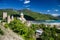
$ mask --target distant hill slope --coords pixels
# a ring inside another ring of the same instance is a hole
[[[0,17],[1,17],[3,12],[7,12],[9,14],[7,15],[16,14],[19,13],[15,10],[11,9],[0,9]]]
[[[60,21],[60,16],[55,17],[58,18]]]
[[[30,16],[36,20],[56,20],[58,19],[50,15],[46,14],[39,13],[35,12],[25,9],[21,10],[18,11],[21,12],[21,11],[26,15]]]
[[[14,14],[18,14],[22,12],[26,15],[31,17],[35,19],[36,20],[55,20],[59,19],[47,14],[43,14],[31,11],[32,10],[22,9],[24,10],[19,10],[7,9],[0,9],[0,17],[2,17],[2,13],[5,12],[9,13],[7,14],[9,15]],[[26,17],[26,16],[25,15],[25,17]],[[27,18],[28,18],[28,17],[27,16]]]
[[[0,9],[0,19],[2,19],[2,16],[3,12],[7,12],[9,14],[7,15],[16,14],[18,13],[16,10],[10,9]]]

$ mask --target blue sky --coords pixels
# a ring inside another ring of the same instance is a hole
[[[17,10],[26,8],[34,11],[47,14],[51,14],[60,15],[60,0],[0,0],[0,9],[9,9],[7,8],[17,9]]]

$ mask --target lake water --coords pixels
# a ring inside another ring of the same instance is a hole
[[[35,21],[29,21],[32,23],[60,23],[60,20],[37,20]]]

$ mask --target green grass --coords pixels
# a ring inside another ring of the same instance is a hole
[[[4,33],[0,28],[0,35],[3,35]]]

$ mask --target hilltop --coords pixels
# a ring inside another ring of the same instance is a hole
[[[29,10],[25,9],[21,10],[17,10],[9,9],[0,9],[0,20],[2,18],[2,14],[3,12],[7,12],[9,16],[10,15],[15,14],[20,14],[22,11],[27,19],[29,18],[27,17],[30,17],[34,19],[35,20],[58,20],[58,18],[52,16],[47,14],[44,14],[36,12]]]
[[[57,16],[58,19],[60,19],[60,16]]]
[[[20,13],[21,11],[26,15],[30,16],[36,20],[57,20],[59,18],[53,17],[53,16],[48,14],[44,14],[32,11],[31,10],[23,9],[24,10],[19,10]]]

